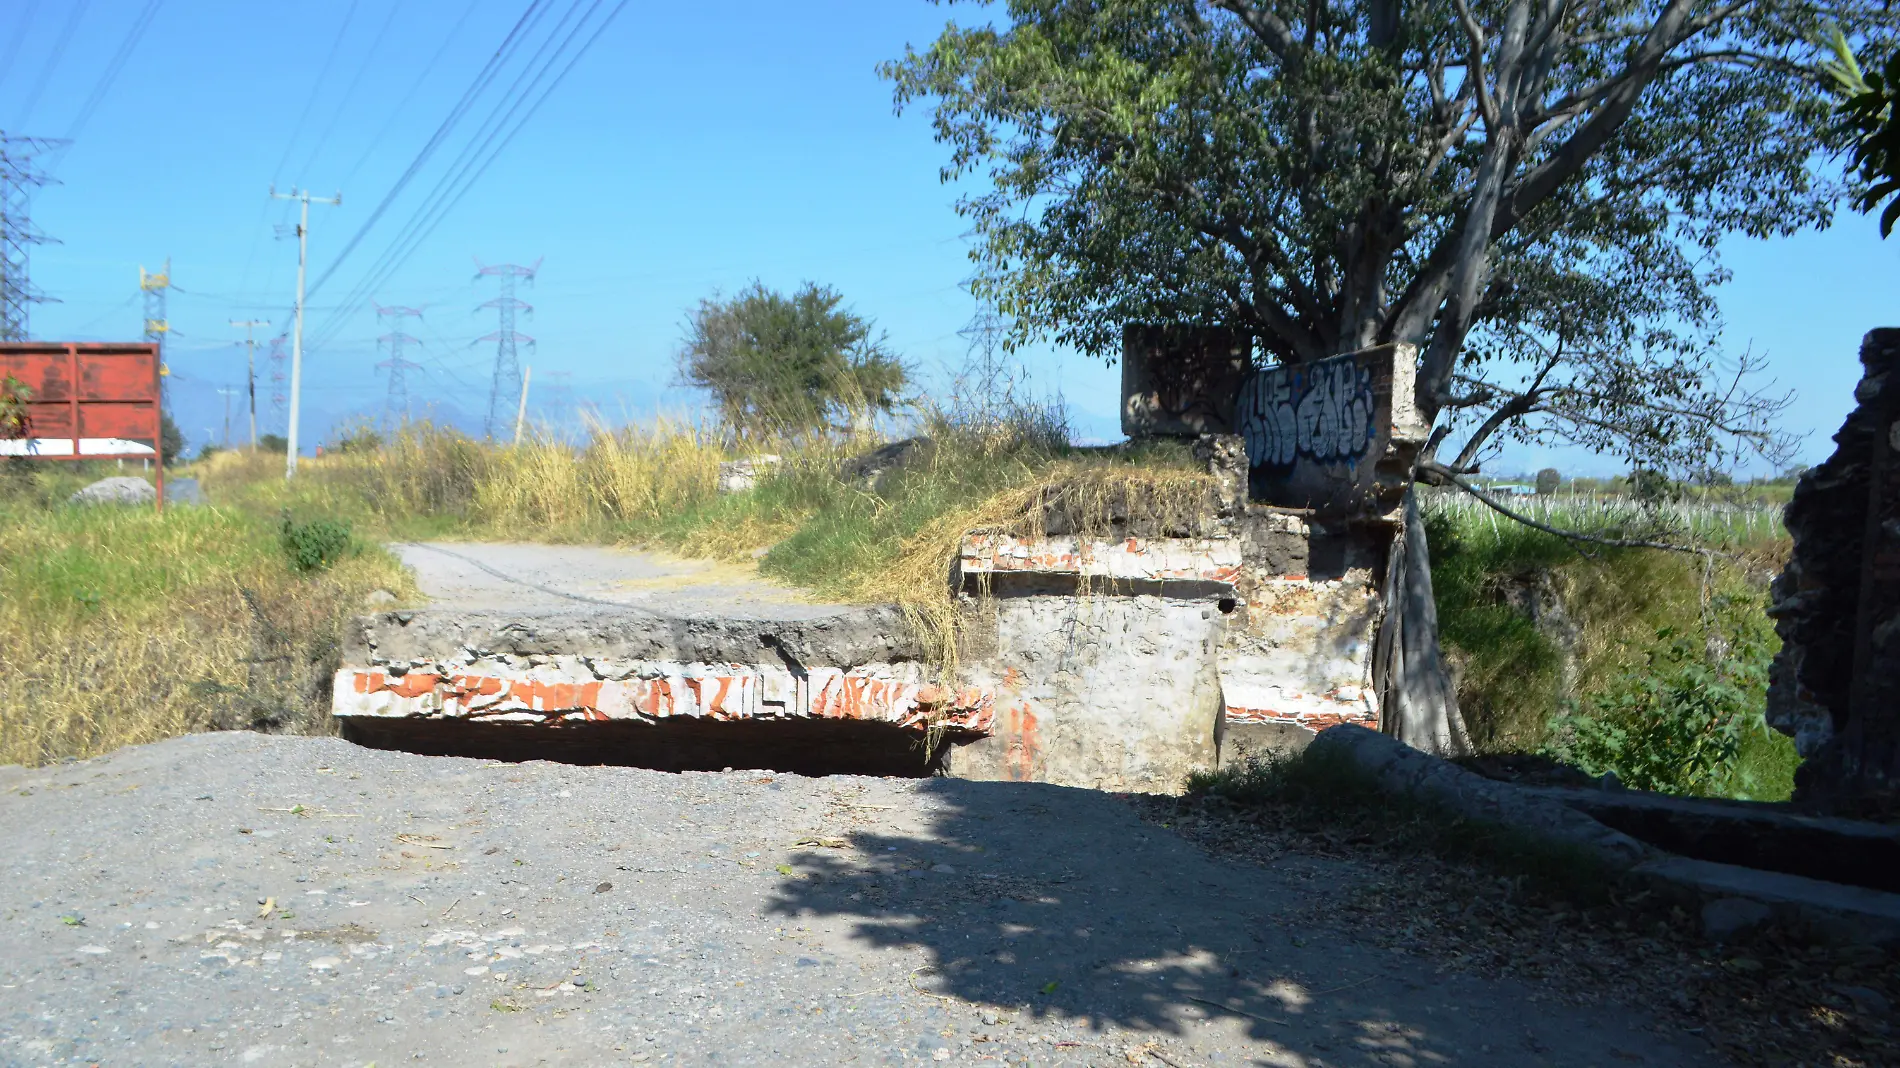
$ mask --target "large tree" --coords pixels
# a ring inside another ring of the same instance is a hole
[[[1459,483],[1505,440],[1575,443],[1684,474],[1779,444],[1769,422],[1779,399],[1748,388],[1749,358],[1723,355],[1712,288],[1724,279],[1716,248],[1727,234],[1769,236],[1827,223],[1843,190],[1827,157],[1845,143],[1818,70],[1821,29],[1831,21],[1859,44],[1892,40],[1893,16],[1872,0],[1008,0],[1000,25],[950,25],[932,46],[886,66],[900,106],[930,100],[937,137],[951,149],[944,179],[978,179],[959,207],[974,222],[979,291],[1013,319],[1018,343],[1046,336],[1113,359],[1124,322],[1178,321],[1249,327],[1270,360],[1295,364],[1395,340],[1419,344],[1418,405],[1437,425],[1417,468],[1420,481]]]
[[[842,295],[828,287],[809,282],[788,297],[757,282],[732,297],[703,299],[687,318],[679,360],[681,376],[688,384],[708,390],[727,426],[738,433],[798,433],[840,424],[862,424],[876,414],[891,412],[900,402],[908,371],[870,320],[844,308]]]

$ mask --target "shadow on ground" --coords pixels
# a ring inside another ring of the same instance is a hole
[[[1313,920],[1363,881],[1349,863],[1290,857],[1271,867],[1213,861],[1168,830],[1142,823],[1128,804],[1107,794],[1047,786],[934,779],[919,786],[921,804],[890,807],[840,800],[827,819],[826,833],[797,856],[771,907],[781,916],[848,918],[855,938],[870,945],[923,948],[934,962],[911,979],[923,991],[976,1003],[1177,1037],[1210,1062],[1309,1065],[1709,1063],[1705,1047],[1669,1044],[1624,1013],[1614,1015],[1558,1006],[1530,987],[1435,971],[1428,961],[1373,948]]]

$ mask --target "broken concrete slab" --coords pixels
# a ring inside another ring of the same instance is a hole
[[[1623,873],[1700,909],[1712,937],[1730,937],[1753,925],[1770,921],[1809,932],[1813,937],[1842,944],[1900,946],[1900,894],[1663,852],[1652,844],[1597,821],[1569,802],[1588,791],[1528,787],[1489,779],[1375,732],[1349,725],[1320,732],[1307,751],[1341,757],[1389,793],[1423,798],[1464,816],[1586,851],[1613,873]]]
[[[1519,786],[1523,790],[1561,802],[1653,846],[1686,857],[1792,874],[1835,883],[1900,893],[1900,826],[1806,814],[1785,805],[1670,796],[1637,791],[1582,788]]]
[[[1684,857],[1659,855],[1633,867],[1632,874],[1674,894],[1691,896],[1701,904],[1728,899],[1755,902],[1768,909],[1775,921],[1807,931],[1814,937],[1839,944],[1887,946],[1900,945],[1900,895],[1797,876]]]
[[[1461,816],[1525,832],[1552,843],[1579,849],[1615,870],[1626,870],[1655,856],[1655,851],[1635,838],[1604,825],[1565,804],[1509,784],[1487,779],[1445,760],[1410,747],[1390,737],[1355,725],[1342,725],[1320,732],[1307,749],[1310,754],[1336,755],[1371,778],[1382,790],[1434,802]]]

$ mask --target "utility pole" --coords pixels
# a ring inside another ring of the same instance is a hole
[[[49,300],[30,285],[28,247],[33,244],[45,243],[48,239],[32,227],[29,215],[30,190],[50,181],[46,175],[31,166],[35,154],[66,144],[63,140],[10,136],[0,133],[0,341],[26,340],[28,336],[28,308],[30,304]]]
[[[531,367],[526,367],[523,372],[519,402],[516,419],[514,425],[513,444],[519,446],[525,417],[531,371]]]
[[[224,400],[225,411],[223,429],[223,446],[228,449],[230,445],[230,400],[232,395],[239,391],[230,387],[218,387],[218,391]]]
[[[256,391],[255,340],[252,332],[254,328],[269,326],[269,321],[252,320],[240,321],[232,320],[229,324],[234,327],[242,327],[246,329],[247,369],[247,378],[249,401],[249,447],[255,452],[257,445],[257,414]]]
[[[286,480],[293,478],[297,467],[305,290],[307,269],[307,243],[309,207],[312,202],[338,207],[341,202],[340,192],[331,198],[313,198],[307,190],[292,189],[290,193],[280,194],[272,187],[270,194],[273,199],[300,201],[300,217],[296,232],[299,242],[299,256],[291,360],[290,402],[287,432]]]
[[[535,340],[514,330],[516,311],[532,312],[532,306],[514,297],[517,278],[525,278],[531,285],[540,264],[525,267],[513,264],[482,266],[478,260],[478,280],[486,276],[499,277],[502,295],[478,306],[478,310],[493,308],[499,311],[500,330],[475,340],[477,344],[494,340],[497,346],[488,414],[485,424],[485,436],[492,441],[504,425],[506,400],[521,393],[523,384],[518,362],[517,343],[525,341],[532,348]]]
[[[376,305],[376,313],[379,318],[393,318],[397,327],[377,341],[388,346],[390,358],[376,364],[376,368],[388,368],[389,376],[385,416],[388,428],[392,431],[407,423],[410,412],[405,371],[410,368],[421,369],[421,365],[404,359],[402,354],[405,343],[422,344],[418,339],[400,331],[400,320],[406,316],[422,317],[422,310],[406,307],[385,307]]]

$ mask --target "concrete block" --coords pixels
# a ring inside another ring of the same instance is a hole
[[[1131,537],[1113,542],[1064,536],[1027,539],[1004,534],[981,532],[966,536],[959,552],[958,566],[965,577],[1011,574],[1033,574],[1142,582],[1201,582],[1232,588],[1242,572],[1240,545],[1231,539],[1175,539]]]
[[[1800,927],[1818,939],[1842,945],[1900,946],[1900,894],[1847,886],[1791,875],[1674,856],[1658,856],[1634,867],[1633,874],[1669,891],[1706,901],[1739,900],[1766,908],[1775,922]],[[1718,920],[1745,918],[1756,910],[1724,905],[1717,913]]]
[[[994,655],[967,667],[969,682],[996,695],[991,736],[953,750],[946,770],[961,777],[1043,782],[1112,790],[1176,792],[1191,771],[1213,767],[1220,692],[1214,657],[1226,619],[1213,603],[1141,595],[1096,597],[1036,596],[998,598],[980,606],[994,629]]]
[[[994,718],[994,696],[978,687],[951,692],[927,684],[919,664],[869,664],[850,669],[816,668],[799,677],[780,665],[658,661],[600,661],[598,666],[578,656],[560,655],[530,667],[484,662],[455,665],[431,664],[400,672],[355,668],[342,668],[335,678],[333,714],[340,719],[430,719],[541,724],[690,719],[713,721],[824,719],[884,723],[923,733],[935,728],[975,736],[989,732]]]
[[[1627,870],[1655,856],[1652,848],[1565,805],[1514,786],[1487,779],[1433,755],[1409,747],[1395,739],[1358,726],[1342,725],[1320,732],[1311,747],[1344,757],[1389,792],[1428,799],[1465,817],[1507,827],[1550,841],[1583,850],[1614,870]]]
[[[1253,336],[1232,328],[1179,325],[1130,324],[1124,327],[1122,359],[1122,431],[1131,438],[1149,435],[1191,436],[1234,433],[1234,399],[1253,368]]]
[[[1724,897],[1706,901],[1701,910],[1701,920],[1704,936],[1716,941],[1725,941],[1768,922],[1773,916],[1772,910],[1764,903],[1744,898]]]

